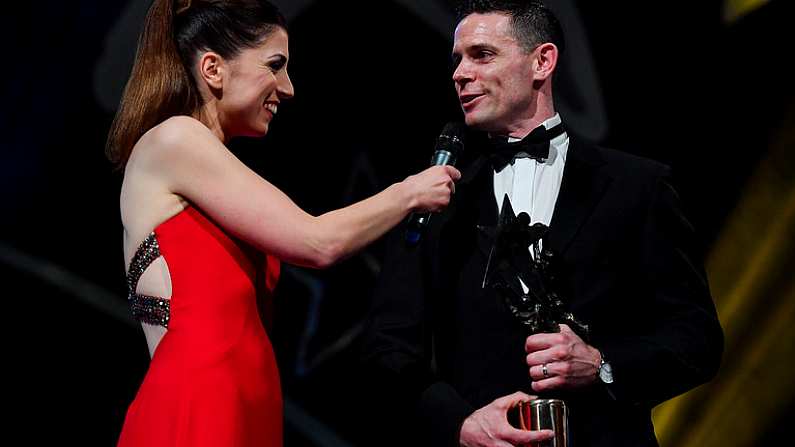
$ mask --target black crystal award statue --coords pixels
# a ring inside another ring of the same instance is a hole
[[[566,310],[563,301],[556,291],[555,257],[543,240],[549,229],[546,225],[539,223],[531,225],[530,217],[523,211],[516,217],[506,194],[503,202],[482,286],[493,288],[514,317],[526,329],[527,334],[560,332],[560,324],[566,324],[584,340],[588,338],[589,327],[576,319],[572,313]],[[568,447],[568,412],[565,402],[559,399],[537,399],[519,406],[519,418],[520,428],[528,430],[551,429],[556,432],[553,439],[534,444],[534,447]]]
[[[588,326],[577,320],[572,313],[567,311],[561,298],[555,290],[556,276],[555,258],[551,250],[541,242],[550,228],[541,223],[530,225],[530,217],[524,211],[516,217],[506,194],[504,199],[482,287],[492,287],[503,300],[513,316],[527,329],[528,335],[545,332],[559,332],[559,324],[567,324],[585,341],[588,337]],[[525,293],[522,283],[529,289]]]

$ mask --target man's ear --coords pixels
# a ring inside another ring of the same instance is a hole
[[[223,78],[226,74],[227,66],[224,59],[216,53],[209,51],[211,52],[206,52],[201,55],[198,62],[198,78],[203,81],[213,90],[220,90],[223,85]]]
[[[533,79],[541,81],[551,78],[557,65],[559,54],[558,48],[552,43],[545,43],[538,46],[533,52]]]

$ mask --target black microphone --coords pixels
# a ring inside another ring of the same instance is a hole
[[[434,153],[431,160],[431,166],[444,165],[454,166],[458,158],[464,149],[464,134],[466,127],[462,122],[447,122],[437,140]],[[417,244],[420,240],[424,230],[427,226],[431,216],[430,212],[426,213],[412,213],[408,220],[406,234],[406,242],[411,245]]]

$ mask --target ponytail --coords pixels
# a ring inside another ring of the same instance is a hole
[[[175,0],[154,0],[147,14],[139,40],[132,72],[123,93],[119,108],[109,131],[106,149],[106,156],[120,169],[126,165],[134,145],[145,132],[172,116],[183,114],[192,114],[201,106],[201,99],[183,63],[176,46],[174,35]],[[190,7],[190,1],[181,1],[180,12]]]
[[[277,28],[287,29],[286,21],[277,8],[266,0],[154,0],[147,14],[139,41],[134,65],[108,136],[106,151],[108,158],[119,168],[123,168],[129,159],[133,146],[144,133],[174,115],[194,115],[202,106],[203,100],[189,71],[202,51],[213,51],[226,59],[233,59],[245,48],[253,48],[260,44]]]

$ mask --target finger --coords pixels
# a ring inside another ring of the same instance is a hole
[[[560,376],[554,376],[549,378],[531,382],[532,389],[536,392],[541,392],[563,388],[567,385],[565,377]]]
[[[551,362],[547,363],[544,363],[540,365],[534,365],[529,370],[531,378],[538,381],[548,379],[555,377],[560,377],[564,378],[568,377],[568,364],[565,362]],[[546,366],[546,374],[543,373]]]
[[[553,370],[553,363],[545,363],[547,364],[535,365],[529,368],[529,374],[532,380],[538,381],[550,378],[555,376],[559,376],[561,374],[556,374]],[[546,366],[546,370],[547,374],[544,374],[544,366]]]
[[[461,172],[457,169],[454,167],[450,165],[445,165],[446,170],[449,176],[453,178],[453,180],[459,180],[461,177]]]
[[[499,434],[500,438],[513,444],[525,444],[547,440],[554,438],[554,432],[551,430],[519,430],[512,427]]]
[[[495,399],[493,403],[499,408],[504,409],[511,408],[515,406],[520,402],[528,402],[536,398],[536,396],[532,396],[520,391],[515,392],[515,393]]]
[[[537,333],[526,338],[525,345],[525,352],[529,353],[545,349],[562,342],[562,336],[558,333]]]
[[[526,357],[526,362],[529,367],[538,365],[542,365],[546,363],[551,363],[565,359],[565,355],[561,356],[562,352],[558,349],[553,346],[553,347],[546,349],[529,353]]]

